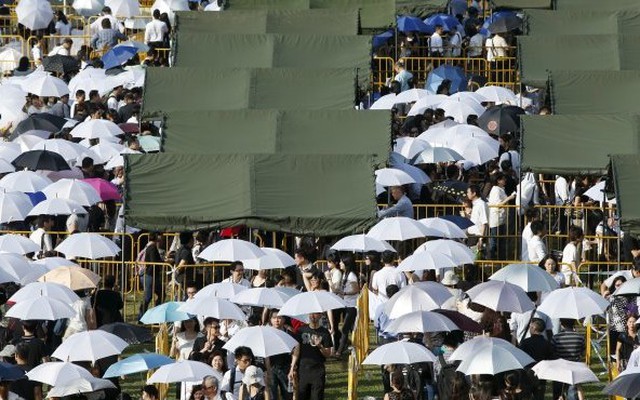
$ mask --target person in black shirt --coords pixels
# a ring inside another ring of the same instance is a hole
[[[107,324],[117,322],[124,322],[121,312],[124,306],[123,300],[121,294],[117,291],[114,290],[115,282],[115,277],[112,275],[107,275],[104,280],[104,289],[98,290],[94,296],[93,303],[96,310],[97,327]]]
[[[190,358],[193,360],[206,362],[215,351],[220,352],[226,357],[227,352],[223,347],[226,342],[222,341],[219,337],[220,329],[220,323],[218,319],[213,317],[208,317],[203,320],[204,328],[203,330],[204,336],[200,336],[196,338],[193,347]]]
[[[181,232],[179,238],[180,246],[176,252],[175,258],[176,278],[176,282],[182,285],[186,281],[192,280],[190,281],[202,282],[202,280],[197,280],[194,273],[195,268],[188,272],[186,266],[189,265],[193,266],[195,263],[192,253],[192,249],[194,244],[194,238],[192,232]]]
[[[319,324],[322,317],[322,313],[309,314],[309,324],[301,327],[298,331],[298,340],[300,344],[294,349],[293,353],[291,366],[288,377],[292,380],[298,377],[298,383],[297,398],[301,399],[318,400],[324,400],[324,391],[326,379],[326,370],[325,366],[326,358],[331,355],[332,342],[330,332]]]
[[[162,257],[158,246],[161,238],[159,233],[152,231],[149,235],[149,240],[144,251],[144,265],[138,267],[141,274],[141,283],[144,288],[144,301],[141,303],[139,312],[138,319],[145,313],[155,294],[156,298],[156,305],[163,303],[163,272],[161,263],[164,261]],[[158,263],[157,265],[146,263]]]
[[[10,391],[16,394],[25,400],[31,400],[42,399],[42,384],[25,378],[26,379],[21,379],[11,382]],[[27,373],[30,370],[27,365],[27,361],[29,354],[29,349],[27,345],[22,342],[15,347],[15,358],[17,366]]]
[[[537,362],[544,360],[551,360],[555,358],[554,354],[554,350],[551,344],[544,336],[546,327],[545,326],[545,322],[539,318],[533,318],[530,323],[530,328],[531,337],[521,340],[520,348]],[[537,386],[534,391],[534,400],[541,400],[545,398],[546,384],[546,380],[539,380]]]
[[[291,368],[292,357],[290,353],[285,353],[272,356],[268,358],[267,363],[270,369],[272,378],[268,383],[268,387],[271,399],[278,399],[278,394],[279,392],[282,400],[291,400],[293,394],[288,392],[288,388],[289,384],[287,375]],[[272,327],[289,333],[285,326],[285,318],[279,315],[279,310],[272,310],[270,314],[270,322]]]
[[[23,344],[28,347],[28,353],[26,365],[27,369],[31,369],[43,362],[45,358],[49,356],[49,351],[43,341],[35,336],[37,325],[38,324],[34,321],[27,320],[22,322],[23,336],[14,342],[15,345]]]

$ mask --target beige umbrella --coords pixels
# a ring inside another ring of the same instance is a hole
[[[74,291],[84,289],[95,288],[97,284],[100,281],[101,277],[88,269],[76,266],[61,266],[47,273],[37,280],[44,282],[52,282],[61,284],[68,287]]]

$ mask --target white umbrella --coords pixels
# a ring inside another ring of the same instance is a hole
[[[544,360],[537,363],[537,364],[531,368],[539,379],[565,383],[569,385],[575,385],[590,382],[597,382],[600,380],[585,363],[570,361],[563,359],[557,359],[555,360]]]
[[[380,346],[367,356],[363,362],[364,365],[376,365],[399,364],[412,364],[426,362],[435,362],[436,358],[433,353],[423,346],[418,344],[406,341],[398,341]]]
[[[590,198],[599,202],[606,201],[611,204],[615,204],[617,199],[613,198],[608,200],[605,191],[606,181],[600,181],[586,191],[585,190],[584,195]]]
[[[140,15],[140,6],[138,1],[134,0],[105,0],[105,5],[110,7],[114,16],[121,18],[129,18]]]
[[[255,326],[242,329],[232,336],[223,347],[225,349],[233,353],[238,346],[245,346],[251,348],[254,355],[258,357],[268,357],[280,354],[289,354],[299,343],[290,335],[284,331],[268,326]]]
[[[485,110],[483,106],[474,101],[467,101],[447,100],[439,104],[438,108],[445,110],[445,116],[449,117],[453,117],[454,120],[459,123],[466,123],[468,116],[472,115],[481,116]]]
[[[213,297],[217,297],[225,299],[229,299],[242,292],[248,290],[248,288],[242,285],[233,282],[227,281],[210,284],[204,287],[196,293],[195,298]]]
[[[87,212],[84,208],[83,205],[75,201],[62,198],[51,198],[40,202],[29,212],[28,216],[51,215],[55,216],[60,215],[83,214],[87,214]]]
[[[601,314],[609,307],[610,303],[600,295],[589,289],[584,287],[569,287],[567,288],[557,289],[548,294],[537,309],[552,318],[556,318],[579,319]]]
[[[22,88],[26,91],[33,94],[44,97],[59,97],[70,94],[67,84],[61,79],[48,75],[38,75],[36,76],[27,78],[22,83]]]
[[[54,199],[56,198],[72,200],[83,206],[90,206],[102,201],[99,194],[94,187],[84,181],[73,179],[61,179],[56,182],[48,186],[44,189],[42,191],[48,199]]]
[[[5,234],[0,237],[0,252],[9,252],[22,254],[33,253],[40,251],[40,246],[28,238],[21,235],[13,234]]]
[[[484,306],[499,312],[515,312],[522,313],[534,309],[534,304],[523,289],[511,283],[499,281],[488,281],[477,285],[466,292],[473,302]]]
[[[274,248],[261,247],[261,250],[267,255],[256,259],[251,259],[244,261],[244,267],[248,269],[256,270],[279,269],[286,268],[295,264],[295,260],[288,254],[280,249]]]
[[[27,216],[29,212],[33,207],[28,195],[24,194],[25,193],[14,191],[16,192],[0,192],[0,223],[4,223],[16,221],[23,221]],[[2,182],[0,179],[0,187]]]
[[[426,89],[413,88],[408,90],[404,91],[397,95],[396,102],[399,103],[412,103],[417,101],[423,98],[426,98],[432,96]]]
[[[458,141],[452,145],[453,149],[463,156],[465,160],[471,161],[479,165],[498,157],[499,147],[500,146],[498,141],[489,137],[473,137],[463,141]]]
[[[53,11],[49,2],[45,0],[21,0],[18,4],[15,9],[18,18],[18,22],[31,30],[35,30],[44,29],[48,27],[53,18]]]
[[[623,295],[632,295],[636,296],[640,295],[640,278],[635,278],[625,281],[621,286],[617,288],[613,294],[614,296]]]
[[[380,220],[375,226],[374,225],[366,235],[376,239],[383,240],[398,240],[400,241],[422,237],[430,236],[431,232],[422,224],[413,219],[405,217],[391,217]]]
[[[371,105],[370,110],[391,110],[397,102],[397,96],[394,92],[386,95],[382,96]]]
[[[76,315],[76,311],[66,303],[57,299],[48,297],[40,296],[42,297],[33,297],[22,301],[15,304],[7,311],[6,316],[23,320],[54,320],[66,318],[70,318]]]
[[[91,259],[96,259],[108,257],[113,257],[120,253],[120,248],[111,240],[97,233],[78,233],[69,236],[54,249],[68,257],[81,257]]]
[[[12,142],[0,142],[0,158],[4,159],[9,162],[14,161],[22,152],[20,145],[16,143]],[[0,90],[0,97],[2,96],[2,92]]]
[[[519,105],[518,100],[514,92],[507,88],[502,87],[498,86],[485,86],[474,92],[481,95],[489,101],[498,104],[502,104]]]
[[[21,151],[25,152],[31,150],[37,145],[46,140],[39,136],[31,134],[25,134],[27,133],[21,135],[12,142],[20,145]]]
[[[533,264],[511,264],[502,268],[488,278],[491,280],[498,281],[505,281],[520,287],[526,292],[549,292],[556,289],[558,285],[554,278],[548,273],[537,265]]]
[[[375,171],[376,179],[376,183],[377,183],[383,186],[402,186],[402,185],[415,183],[415,181],[410,175],[403,171],[398,169],[392,168],[383,168]]]
[[[418,221],[430,229],[438,231],[440,233],[437,235],[433,235],[436,236],[451,239],[461,239],[467,237],[466,233],[454,223],[442,218],[435,217],[433,218],[427,218],[419,220]]]
[[[32,171],[19,171],[5,175],[0,181],[0,186],[8,191],[35,192],[40,191],[50,184],[52,183],[52,181]]]
[[[338,251],[363,252],[374,251],[379,252],[388,251],[397,252],[387,241],[376,239],[365,234],[357,234],[344,237],[337,241],[330,249]]]
[[[101,138],[100,143],[96,145],[90,147],[89,150],[94,153],[96,157],[91,157],[94,159],[94,163],[98,163],[100,164],[105,163],[114,158],[120,155],[120,152],[126,148],[124,146],[117,143],[104,142]]]
[[[400,163],[396,164],[392,164],[393,168],[399,169],[403,171],[413,178],[416,184],[421,185],[431,182],[431,180],[427,174],[419,168],[409,164],[405,163]]]
[[[14,293],[10,298],[9,301],[17,303],[41,296],[56,299],[68,304],[72,304],[80,298],[72,290],[65,286],[57,283],[49,282],[34,282],[28,284]]]
[[[119,155],[117,155],[109,160],[104,167],[107,170],[112,170],[116,168],[117,167],[123,167],[124,165],[124,160],[123,156]]]
[[[443,315],[436,312],[428,311],[416,311],[404,315],[390,322],[384,331],[391,333],[410,333],[414,332],[418,333],[433,332],[447,332],[460,329],[450,319]]]
[[[221,381],[222,376],[209,365],[198,361],[182,360],[175,363],[162,366],[147,380],[147,384],[160,383],[188,382],[193,381],[200,381],[206,376],[210,375],[216,377]]]
[[[10,47],[5,47],[0,52],[0,71],[5,72],[9,72],[16,68],[17,68],[19,61],[22,56],[21,52],[15,49]]]
[[[76,13],[82,16],[87,17],[93,16],[99,14],[104,6],[104,0],[74,0],[73,7],[76,11]]]
[[[50,389],[47,395],[47,398],[58,398],[86,393],[95,393],[101,390],[108,389],[114,389],[116,388],[115,384],[108,380],[92,377],[87,378],[82,378],[68,383],[64,385],[59,385]]]
[[[68,162],[75,160],[79,157],[83,155],[86,151],[83,147],[77,144],[64,139],[48,139],[41,142],[35,144],[32,149],[35,150],[46,150],[55,152],[59,154]]]
[[[298,290],[294,289],[290,291],[277,287],[273,288],[252,288],[241,292],[232,297],[230,301],[237,304],[249,306],[276,308],[281,308],[285,302],[294,296],[300,293]]]
[[[3,106],[10,108],[14,108],[19,109],[23,107],[26,102],[27,91],[26,93],[17,82],[14,84],[5,83],[0,85],[0,96],[3,100]],[[6,142],[1,144],[4,146],[11,142]]]
[[[82,122],[76,125],[70,132],[71,136],[79,138],[96,139],[107,137],[112,137],[124,134],[121,128],[116,124],[109,120],[97,119],[93,119],[88,121]]]
[[[431,144],[440,144],[446,146],[450,146],[457,142],[463,141],[470,138],[480,137],[489,138],[490,136],[487,132],[476,126],[467,124],[460,124],[444,129],[435,131],[436,133],[430,136],[432,142],[437,142]],[[420,138],[423,140],[427,137],[425,136]]]
[[[198,297],[187,301],[176,310],[194,315],[198,315],[206,317],[213,317],[219,319],[246,320],[247,316],[243,312],[238,306],[225,299],[216,297]]]
[[[42,265],[36,264],[30,261],[30,267],[29,272],[21,276],[19,283],[20,285],[25,286],[30,283],[36,282],[40,277],[49,272],[49,269]]]
[[[124,24],[125,28],[134,30],[138,30],[145,29],[146,25],[149,21],[150,20],[139,18],[129,18],[125,19]]]
[[[403,288],[391,297],[384,306],[384,311],[391,320],[416,311],[431,311],[440,308],[441,305],[453,296],[448,290],[445,297],[442,292],[428,292],[415,285],[410,285]]]
[[[236,239],[225,239],[212,244],[203,250],[198,257],[209,261],[240,261],[258,258],[265,256],[267,254],[253,243],[247,241]]]
[[[87,94],[92,90],[97,90],[102,95],[107,93],[114,88],[118,84],[114,81],[108,79],[104,69],[99,69],[91,67],[87,67],[81,71],[71,79],[68,86],[71,94],[75,95],[78,90],[84,90]]]
[[[325,291],[313,291],[297,294],[291,298],[281,307],[279,315],[288,316],[301,316],[313,313],[320,313],[335,309],[341,309],[346,307],[346,305],[342,299],[335,294]]]
[[[451,361],[461,361],[472,357],[480,348],[489,346],[510,348],[514,347],[513,344],[503,339],[485,336],[477,336],[472,339],[462,343],[456,349],[451,355],[449,359]]]
[[[30,380],[47,384],[51,386],[64,385],[71,383],[79,379],[89,379],[93,378],[90,372],[86,369],[78,365],[68,362],[46,362],[35,367],[29,371],[28,371],[26,375]]]
[[[160,10],[161,13],[167,13],[172,24],[174,23],[175,16],[174,11],[189,11],[188,2],[187,0],[156,0],[151,8],[152,11],[156,9]]]
[[[422,151],[415,156],[412,160],[412,164],[428,164],[446,162],[458,161],[463,159],[464,157],[451,148],[445,147],[436,146],[432,146]]]
[[[419,252],[407,257],[401,261],[397,268],[398,271],[411,271],[436,270],[446,268],[454,268],[457,264],[451,257],[443,253],[435,252]]]
[[[468,247],[461,243],[451,240],[440,239],[436,240],[431,240],[419,246],[414,253],[417,253],[423,251],[435,251],[442,252],[452,257],[459,265],[466,264],[471,264],[475,262],[475,257],[472,251]]]
[[[79,266],[72,261],[62,257],[47,257],[36,260],[32,263],[37,264],[47,267],[47,269],[52,270],[58,267]]]
[[[402,137],[397,139],[393,150],[408,159],[411,159],[421,152],[430,148],[430,144],[424,141],[411,137]]]
[[[466,375],[485,374],[495,375],[501,372],[523,368],[536,361],[527,354],[513,345],[507,346],[488,344],[477,347],[474,351],[468,358],[464,358],[457,369],[458,372],[462,372]]]
[[[0,282],[4,283],[11,282],[19,282],[21,278],[28,274],[31,268],[27,259],[20,254],[12,253],[0,253],[0,275]]]
[[[480,104],[484,102],[488,102],[490,100],[481,94],[482,93],[465,91],[463,92],[457,92],[448,96],[449,101],[450,100],[464,102],[474,102]]]
[[[120,354],[129,344],[114,334],[101,330],[94,330],[75,333],[70,336],[52,353],[52,357],[65,361],[89,361],[94,362],[102,358]]]
[[[640,396],[640,367],[629,367],[617,376],[616,379],[611,382],[604,387],[603,392],[610,395],[620,396],[625,398],[634,399]]]
[[[15,172],[15,167],[8,161],[4,159],[0,158],[0,174],[3,174]]]
[[[412,116],[424,113],[428,108],[433,108],[444,101],[448,99],[448,96],[440,94],[436,94],[420,98],[416,102],[411,108],[408,113],[408,116]]]

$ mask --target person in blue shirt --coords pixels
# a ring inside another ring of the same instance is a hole
[[[378,218],[395,217],[399,216],[403,217],[414,218],[414,212],[412,203],[410,199],[406,196],[404,187],[400,186],[393,186],[391,189],[391,195],[396,202],[396,204],[383,210],[378,211]]]

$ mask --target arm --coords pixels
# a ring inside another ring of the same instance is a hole
[[[34,387],[34,399],[37,400],[42,400],[43,398],[42,390],[42,386],[38,385]]]
[[[96,47],[98,39],[98,35],[96,32],[92,38],[90,43],[92,48],[95,49],[96,49]]]
[[[616,344],[615,354],[616,358],[616,367],[619,372],[620,372],[620,359],[621,355],[622,343],[619,341],[617,341]]]
[[[145,30],[144,39],[144,41],[147,45],[149,42],[150,30],[148,26]]]
[[[294,349],[292,353],[292,360],[290,370],[288,375],[288,379],[292,381],[296,380],[297,371],[297,367],[299,359],[300,349],[300,344],[298,344]]]

